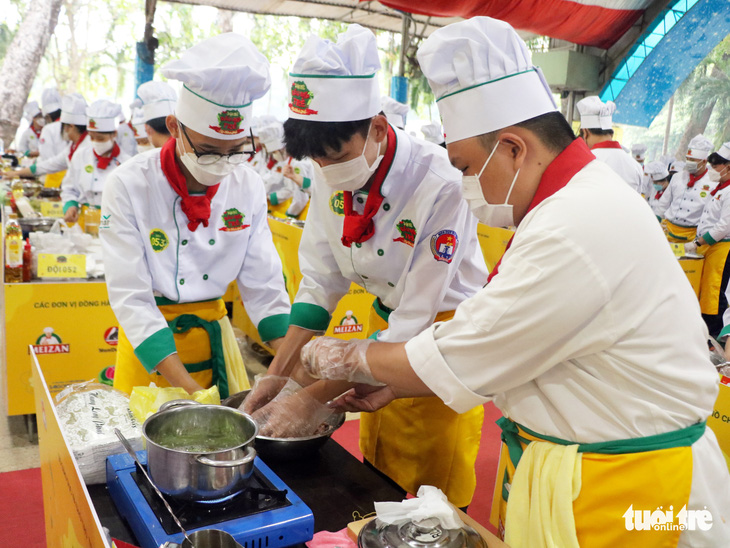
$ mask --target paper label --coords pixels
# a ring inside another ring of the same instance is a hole
[[[62,202],[58,201],[59,202],[40,202],[40,212],[43,217],[58,218],[64,218],[63,206]]]
[[[38,278],[86,278],[86,256],[83,254],[38,254]]]
[[[685,256],[684,244],[682,243],[671,243],[670,241],[670,245],[675,256],[675,257],[680,258]]]

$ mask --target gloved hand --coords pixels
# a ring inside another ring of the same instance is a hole
[[[286,384],[272,401],[265,406],[254,412],[252,416],[259,426],[259,435],[278,438],[303,437],[313,435],[320,426],[334,411],[325,404],[319,402],[293,380],[289,378]]]
[[[339,412],[372,412],[384,407],[397,397],[391,386],[378,387],[369,385],[359,384],[329,403],[329,407]]]
[[[289,377],[284,377],[272,375],[257,375],[254,386],[239,408],[243,412],[251,415],[257,410],[271,402],[284,387],[289,379]]]
[[[320,337],[308,343],[302,348],[301,359],[303,367],[311,376],[322,379],[337,380],[345,380],[356,383],[384,386],[373,377],[366,359],[367,348],[374,341],[370,339],[353,339],[346,341],[330,337]]]
[[[697,243],[694,241],[690,242],[688,242],[684,244],[684,250],[685,254],[695,254],[697,250]]]

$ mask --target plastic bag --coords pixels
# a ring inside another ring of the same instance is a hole
[[[184,399],[197,401],[202,404],[207,404],[220,405],[220,396],[217,386],[213,386],[207,389],[198,391],[192,394],[188,394],[183,388],[177,387],[158,387],[151,382],[150,386],[138,386],[133,388],[129,401],[129,406],[135,418],[142,423],[150,416],[158,411],[161,405],[171,400]]]

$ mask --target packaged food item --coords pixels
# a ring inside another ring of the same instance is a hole
[[[192,394],[188,394],[183,388],[177,387],[157,387],[153,382],[148,386],[138,386],[133,388],[129,401],[130,408],[137,420],[142,423],[150,416],[158,411],[161,405],[169,401],[181,399],[193,400],[203,404],[220,405],[220,395],[218,389],[215,385],[210,388],[198,391]]]
[[[22,232],[15,214],[10,214],[5,227],[5,283],[15,283],[22,282],[23,276],[23,247]]]

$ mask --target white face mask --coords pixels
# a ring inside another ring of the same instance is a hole
[[[44,127],[46,124],[46,119],[41,117],[35,120],[35,124],[40,127]]]
[[[699,161],[689,160],[687,160],[684,166],[684,170],[691,174],[695,174],[698,172],[699,168]]]
[[[462,176],[462,195],[467,202],[471,211],[480,222],[492,227],[505,227],[514,225],[514,221],[513,206],[508,201],[520,171],[519,168],[516,172],[511,184],[504,204],[489,204],[484,197],[480,182],[480,178],[486,167],[497,149],[499,142],[497,142],[478,175]]]
[[[316,175],[321,179],[330,187],[336,190],[352,192],[363,187],[382,161],[383,155],[379,154],[371,166],[368,164],[365,154],[372,125],[369,128],[361,155],[353,159],[346,162],[334,164],[322,167],[315,161],[312,162]]]
[[[146,152],[150,150],[154,150],[156,148],[151,144],[138,144],[137,147],[138,153],[141,153]]]
[[[99,141],[92,141],[92,146],[97,155],[101,156],[106,153],[112,150],[114,143],[114,139],[109,139],[111,140],[98,142]]]
[[[213,186],[217,184],[224,178],[235,170],[237,166],[230,163],[223,157],[216,162],[205,166],[198,164],[196,155],[191,152],[185,152],[184,149],[178,151],[180,155],[180,160],[197,182],[205,186]],[[181,138],[176,140],[176,146],[179,146],[182,138],[182,130],[180,129]]]
[[[725,167],[721,171],[717,171],[713,168],[708,169],[708,177],[710,181],[715,183],[720,182],[721,178],[724,176],[723,171],[725,171]]]

